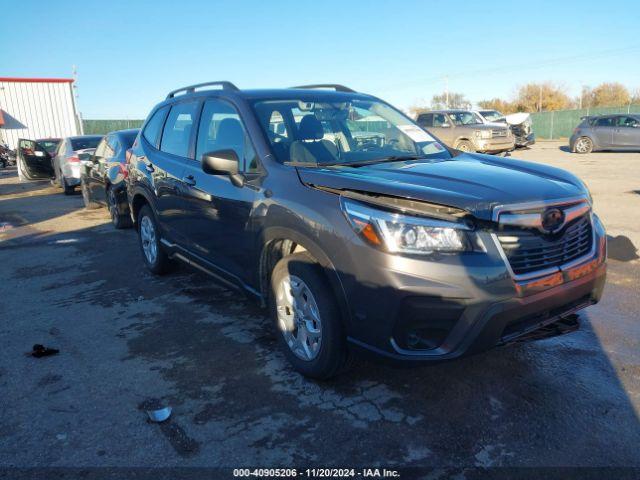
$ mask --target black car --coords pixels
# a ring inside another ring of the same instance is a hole
[[[240,90],[227,81],[176,89],[151,111],[132,150],[127,185],[131,213],[136,222],[142,257],[148,269],[157,274],[168,271],[175,259],[183,261],[268,305],[285,356],[301,374],[324,379],[341,370],[351,349],[364,349],[399,361],[424,362],[448,359],[523,339],[575,330],[579,325],[572,313],[599,301],[605,281],[606,236],[602,224],[592,210],[591,197],[583,182],[568,172],[545,165],[448,149],[397,109],[379,99],[344,87],[322,85],[274,90]]]
[[[85,208],[93,209],[105,204],[108,208],[115,228],[126,228],[132,226],[124,180],[127,175],[126,157],[138,134],[140,129],[129,129],[108,133],[98,144],[93,155],[83,162],[80,181]]]

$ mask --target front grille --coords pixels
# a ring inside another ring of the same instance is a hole
[[[500,129],[496,130],[492,130],[492,136],[495,137],[506,137],[507,135],[507,130],[505,129]]]
[[[591,250],[593,232],[589,214],[575,220],[557,235],[545,235],[534,229],[510,228],[503,230],[499,233],[498,238],[513,271],[517,275],[529,274],[537,271],[560,266],[585,255]]]

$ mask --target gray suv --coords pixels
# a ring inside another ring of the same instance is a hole
[[[360,349],[399,361],[416,363],[451,359],[499,345],[577,329],[573,313],[600,300],[605,278],[606,236],[602,224],[592,210],[590,193],[578,178],[565,171],[544,165],[451,150],[385,101],[338,85],[265,90],[240,90],[229,82],[214,82],[175,90],[152,110],[132,148],[126,181],[131,214],[136,226],[143,261],[153,274],[167,273],[175,261],[186,262],[268,307],[276,335],[287,359],[303,375],[326,379],[343,369],[351,351]]]
[[[441,110],[419,114],[416,120],[417,124],[435,135],[450,147],[467,152],[500,153],[510,151],[515,148],[515,139],[508,125],[490,124],[484,124],[481,119],[472,111],[464,110]]]
[[[598,150],[640,150],[640,114],[619,114],[617,115],[606,115],[582,117],[581,122],[574,130],[569,142],[571,151],[583,154]]]

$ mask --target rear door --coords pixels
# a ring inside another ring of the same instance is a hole
[[[160,149],[153,156],[148,158],[146,163],[151,171],[156,198],[156,209],[158,216],[158,220],[163,231],[173,242],[184,246],[188,241],[189,235],[191,230],[189,217],[184,214],[180,197],[180,192],[185,164],[193,158],[193,148],[192,144],[195,133],[194,127],[200,106],[200,100],[191,99],[179,102],[172,105],[164,123],[160,141]]]
[[[593,126],[593,135],[595,143],[600,147],[610,147],[613,141],[614,125],[614,117],[602,117],[595,119]]]
[[[26,180],[37,180],[50,179],[53,175],[52,161],[51,157],[44,147],[33,140],[25,139],[18,139],[17,157],[19,176]]]
[[[613,136],[613,141],[612,143],[614,147],[633,148],[640,148],[640,122],[637,118],[630,116],[620,116],[615,118]]]

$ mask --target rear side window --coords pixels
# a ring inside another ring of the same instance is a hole
[[[612,126],[614,120],[610,117],[604,117],[602,118],[598,118],[595,123],[595,126],[607,127]]]
[[[448,124],[447,117],[443,114],[435,114],[434,117],[433,122],[433,126],[436,127],[440,127],[446,124]]]
[[[183,157],[188,157],[189,149],[189,142],[199,102],[195,101],[176,104],[172,106],[164,126],[161,143],[161,150],[167,153]]]
[[[168,105],[157,110],[149,120],[146,124],[143,133],[144,138],[151,144],[155,147],[157,144],[158,137],[163,125],[166,114],[169,108]]]

